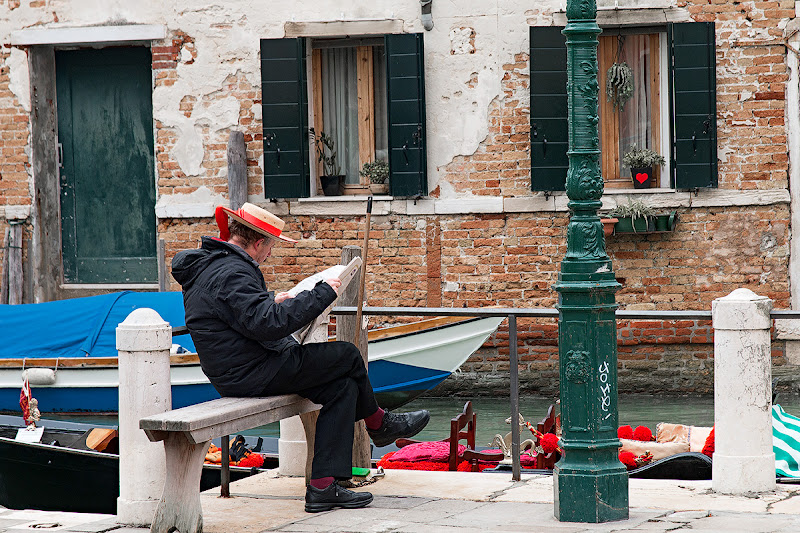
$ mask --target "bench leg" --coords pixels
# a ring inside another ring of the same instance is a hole
[[[191,444],[182,433],[170,433],[164,441],[166,460],[166,478],[163,493],[150,529],[151,533],[171,533],[175,531],[182,533],[202,533],[202,512],[200,500],[200,482],[204,460],[209,443]]]
[[[307,451],[305,475],[306,484],[308,484],[311,477],[311,472],[314,455],[315,436],[317,419],[319,415],[319,410],[305,413],[299,415],[303,424],[307,446]]]

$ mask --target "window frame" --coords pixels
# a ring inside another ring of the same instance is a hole
[[[662,173],[661,188],[651,188],[644,191],[664,191],[693,190],[718,187],[716,96],[716,59],[715,26],[713,22],[670,22],[665,24],[654,22],[630,25],[607,25],[602,28],[612,33],[621,32],[643,33],[666,28],[666,45],[661,51],[661,58],[666,51],[668,114],[668,149],[661,152],[670,162],[670,171]],[[545,192],[564,191],[568,166],[566,154],[568,119],[566,85],[566,40],[562,34],[563,26],[530,26],[530,58],[531,190]],[[635,189],[620,190],[626,193]]]
[[[322,49],[340,47],[355,48],[357,57],[357,77],[359,169],[367,162],[375,161],[376,132],[375,127],[375,103],[374,80],[375,76],[373,50],[375,46],[384,45],[384,36],[374,37],[338,38],[307,38],[306,50],[310,52],[306,62],[308,84],[309,106],[308,124],[312,124],[317,132],[325,131],[323,112]],[[309,138],[310,150],[310,189],[315,197],[322,194],[319,177],[323,175],[322,164],[316,156],[316,148],[313,140]],[[357,194],[370,185],[369,180],[359,175],[357,184],[345,184],[345,190],[354,189]]]
[[[262,117],[264,196],[271,199],[286,198],[294,199],[317,197],[312,193],[311,174],[316,162],[311,152],[312,145],[309,133],[310,106],[315,104],[308,101],[310,95],[307,63],[312,55],[306,45],[309,38],[317,38],[313,32],[307,34],[306,24],[286,33],[295,36],[272,39],[261,39],[261,52]],[[390,194],[395,197],[421,198],[428,194],[426,142],[426,128],[424,55],[424,34],[398,31],[374,34],[364,31],[354,31],[348,35],[369,35],[383,38],[386,52],[386,72],[388,159],[390,170]],[[370,21],[369,26],[393,28],[402,26],[392,21]],[[310,23],[322,36],[339,37],[338,32],[319,31],[326,29]],[[277,56],[265,57],[265,52],[275,51]],[[367,29],[366,25],[354,23],[354,27]],[[301,148],[294,146],[295,141],[299,142]]]
[[[657,107],[652,105],[650,116],[652,134],[651,139],[654,149],[666,159],[665,166],[654,168],[653,188],[670,188],[671,176],[670,116],[669,111],[669,70],[666,26],[662,28],[646,27],[635,27],[607,35],[601,34],[598,49],[598,80],[600,88],[599,109],[599,133],[602,150],[601,159],[601,171],[606,189],[632,190],[634,188],[629,177],[625,178],[620,177],[622,153],[619,149],[619,122],[618,109],[612,112],[613,121],[604,121],[604,115],[613,109],[613,104],[608,102],[605,92],[605,73],[614,55],[612,39],[620,35],[649,35],[651,47],[656,40],[658,61],[652,63],[649,81],[652,92],[657,85]],[[657,84],[652,79],[657,75]],[[604,51],[610,56],[604,58]],[[617,147],[612,152],[609,147]]]

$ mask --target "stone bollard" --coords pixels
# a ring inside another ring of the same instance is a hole
[[[279,474],[286,476],[304,476],[306,468],[307,445],[304,428],[301,420],[299,416],[295,416],[280,421],[280,435],[278,443],[279,455]]]
[[[748,289],[740,288],[728,295],[713,301],[712,308],[714,335],[714,372],[715,446],[712,471],[712,490],[727,494],[740,494],[770,491],[776,489],[775,468],[775,457],[772,446],[770,313],[773,300],[757,295]]]
[[[135,310],[117,327],[116,346],[119,352],[119,463],[120,495],[117,501],[117,519],[119,523],[130,525],[147,525],[151,523],[162,494],[166,473],[164,448],[161,442],[150,442],[143,431],[138,428],[140,418],[171,410],[171,392],[169,355],[172,342],[171,327],[154,310],[143,308]]]

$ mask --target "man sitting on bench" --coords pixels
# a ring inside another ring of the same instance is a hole
[[[368,492],[354,492],[339,486],[335,481],[352,478],[353,422],[364,418],[369,435],[377,447],[418,434],[430,420],[426,410],[402,414],[384,412],[377,404],[361,354],[355,345],[345,342],[299,344],[291,334],[309,324],[336,300],[341,283],[339,279],[329,279],[294,297],[285,292],[274,294],[268,291],[259,267],[270,255],[273,246],[277,241],[298,242],[282,235],[284,221],[260,207],[246,202],[238,211],[219,206],[216,211],[216,220],[220,230],[220,238],[203,237],[200,249],[180,251],[172,261],[172,274],[183,290],[186,323],[196,347],[203,371],[221,396],[258,397],[295,393],[322,405],[317,423],[311,478],[305,497],[305,511],[310,512],[326,511],[335,507],[356,508],[368,505],[374,497]]]

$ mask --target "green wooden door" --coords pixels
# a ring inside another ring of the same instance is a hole
[[[67,283],[157,283],[154,156],[151,86],[151,53],[144,46],[94,50],[56,51],[56,73],[61,202],[62,243],[64,276]]]

